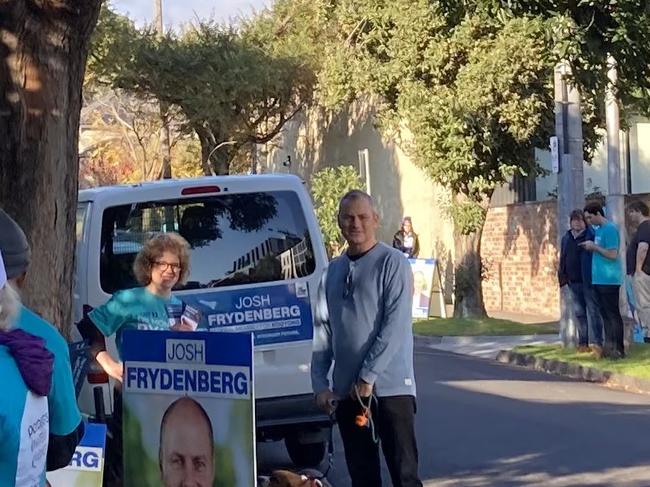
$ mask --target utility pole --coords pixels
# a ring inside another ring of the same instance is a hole
[[[606,96],[606,119],[607,141],[608,181],[607,210],[607,218],[617,225],[619,233],[619,255],[624,266],[626,237],[625,224],[625,206],[620,159],[620,116],[616,86],[618,81],[617,74],[617,65],[615,59],[609,55],[607,60],[608,72],[608,82]]]
[[[162,162],[162,167],[161,174],[163,179],[171,179],[172,175],[171,162],[171,152],[170,131],[167,116],[167,109],[166,104],[160,102],[160,117],[162,124],[160,135],[160,150]],[[164,36],[162,0],[154,0],[154,24],[159,37]]]
[[[555,93],[555,126],[558,145],[558,168],[557,173],[558,189],[557,214],[558,236],[558,249],[561,245],[561,240],[569,227],[569,215],[572,210],[584,207],[584,193],[582,121],[580,103],[580,95],[578,89],[567,81],[571,71],[567,62],[561,62],[556,66],[554,75]],[[561,313],[560,334],[564,346],[575,346],[577,342],[576,322],[572,312],[570,293],[566,286],[561,289],[560,298]]]

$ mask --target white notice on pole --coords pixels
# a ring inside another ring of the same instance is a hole
[[[556,174],[559,173],[560,166],[559,155],[559,144],[557,136],[551,136],[550,139],[551,162],[552,164],[552,172]]]

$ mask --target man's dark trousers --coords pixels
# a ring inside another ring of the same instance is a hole
[[[594,285],[598,297],[604,324],[605,338],[605,347],[607,353],[611,351],[616,351],[623,355],[625,354],[624,345],[624,326],[619,308],[619,294],[620,286],[616,285]]]
[[[423,487],[418,475],[418,456],[414,425],[416,404],[413,396],[378,397],[378,405],[373,401],[372,414],[376,429],[391,477],[393,487]],[[377,487],[382,486],[380,468],[379,445],[374,442],[370,428],[357,426],[354,420],[361,410],[359,402],[351,399],[347,399],[340,402],[337,408],[336,417],[344,445],[346,461],[352,482],[352,487]]]

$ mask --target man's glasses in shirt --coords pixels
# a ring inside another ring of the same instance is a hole
[[[343,293],[343,298],[346,299],[351,298],[353,294],[354,286],[353,280],[354,274],[354,268],[351,264],[345,279]]]

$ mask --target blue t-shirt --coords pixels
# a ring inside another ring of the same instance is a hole
[[[620,255],[615,259],[609,259],[597,252],[593,252],[592,263],[592,282],[596,285],[621,285],[623,282],[623,274]],[[606,224],[595,228],[595,244],[607,250],[615,249],[619,250],[619,236],[617,227],[612,222],[607,222]]]
[[[152,293],[145,288],[141,287],[116,292],[108,302],[90,312],[89,317],[101,332],[107,337],[116,334],[116,343],[121,359],[122,355],[122,338],[124,330],[132,329],[145,330],[170,330],[170,322],[167,307],[169,305],[182,305],[181,301],[172,295],[168,300]]]
[[[49,419],[47,398],[38,396],[28,389],[13,358],[5,346],[0,346],[0,369],[2,373],[2,385],[3,391],[0,395],[0,461],[0,486],[39,487],[45,485],[45,476],[48,440],[48,425]]]
[[[78,406],[71,368],[69,346],[56,328],[30,310],[22,306],[16,326],[28,333],[44,339],[46,347],[54,356],[54,360],[51,392],[48,396],[50,419],[50,433],[59,436],[66,436],[73,432],[79,425],[82,419]]]

